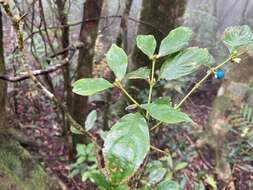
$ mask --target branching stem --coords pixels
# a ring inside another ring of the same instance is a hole
[[[197,90],[202,84],[202,83],[206,81],[210,75],[218,69],[225,65],[226,64],[230,61],[234,59],[234,56],[229,56],[229,58],[228,58],[223,62],[219,64],[215,67],[211,68],[210,69],[207,73],[199,82],[194,85],[194,86],[180,102],[173,108],[178,109],[179,109],[186,100],[191,96],[193,92]],[[161,122],[158,123],[154,126],[151,128],[151,132],[152,131],[158,127],[163,123]]]
[[[149,84],[150,88],[149,89],[148,104],[150,104],[152,100],[152,96],[153,88],[155,84],[155,75],[154,77],[155,73],[156,57],[155,55],[152,60],[152,66],[151,75],[149,80]],[[146,112],[146,117],[149,118],[149,114],[150,113]]]
[[[116,80],[114,83],[114,86],[120,89],[124,95],[126,95],[134,104],[140,108],[141,108],[140,104],[128,93],[122,85],[120,81]]]

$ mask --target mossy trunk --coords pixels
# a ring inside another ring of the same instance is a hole
[[[219,176],[222,180],[229,184],[229,189],[235,189],[232,178],[232,172],[229,163],[227,159],[229,152],[228,148],[228,144],[231,140],[231,134],[228,126],[233,127],[232,121],[230,119],[233,113],[238,113],[242,104],[246,104],[253,107],[253,91],[252,93],[253,78],[252,74],[253,72],[252,57],[251,60],[247,60],[240,64],[233,64],[231,69],[227,72],[223,83],[218,92],[217,97],[214,102],[212,111],[210,115],[208,125],[204,133],[204,138],[198,141],[199,145],[207,144],[214,150],[216,169]],[[233,141],[235,141],[234,136]]]
[[[12,139],[12,137],[6,134],[0,134],[0,189],[3,190],[59,190],[61,189],[54,179],[46,174],[43,170],[40,165],[33,160],[28,152],[20,146],[20,144]]]

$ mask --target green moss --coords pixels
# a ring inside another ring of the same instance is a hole
[[[0,135],[0,184],[1,190],[35,190],[33,189],[40,190],[51,190],[49,189],[55,190],[60,189],[56,182],[49,177],[36,162],[32,159],[27,151],[21,147],[18,143],[14,141],[10,138],[5,135]]]

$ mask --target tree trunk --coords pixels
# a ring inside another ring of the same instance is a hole
[[[0,83],[0,117],[0,134],[5,128],[5,114],[6,94],[6,90],[7,86],[5,81],[1,80]],[[3,35],[2,18],[2,13],[0,9],[0,74],[3,75],[5,74],[4,54],[3,39]]]
[[[90,18],[97,18],[101,15],[100,14],[101,1],[88,0],[84,3],[83,10],[83,20],[79,37],[79,40],[84,43],[84,47],[79,51],[77,68],[76,73],[75,80],[77,80],[81,78],[88,78],[92,77],[92,66],[94,53],[94,49],[95,41],[97,36],[98,20],[97,20],[86,22],[85,19]],[[86,97],[80,96],[75,94],[73,97],[73,106],[72,113],[75,120],[82,125],[84,122],[86,118],[88,111],[88,97]],[[83,137],[81,137],[82,141],[88,141]],[[73,141],[77,141],[77,139],[73,139]]]
[[[159,42],[168,34],[170,30],[174,29],[179,23],[179,18],[183,16],[185,10],[186,0],[177,0],[171,1],[167,0],[161,1],[159,3],[155,0],[143,0],[142,4],[142,8],[140,16],[140,20],[144,23],[147,23],[145,24],[141,24],[139,25],[138,34],[150,34],[154,35],[157,41],[158,42]],[[145,65],[149,61],[143,56],[139,56],[140,51],[136,48],[134,51],[132,58],[132,63],[131,69],[135,69],[138,67]]]
[[[64,12],[66,11],[65,7],[66,1],[64,0],[56,0],[57,7],[58,11],[57,18],[58,16],[58,20],[61,26],[65,26],[66,27],[61,27],[61,48],[64,49],[68,48],[69,46],[69,27],[67,26],[68,24],[68,15]],[[70,65],[68,64],[66,64],[63,69],[64,88],[64,92],[66,93],[66,102],[67,106],[71,111],[72,101],[72,90],[71,86],[70,69]],[[65,59],[68,55],[68,51],[67,51],[63,54],[62,55],[62,59]]]
[[[233,178],[231,169],[229,163],[227,159],[229,153],[228,144],[232,142],[239,142],[235,138],[236,135],[232,135],[233,137],[231,140],[231,134],[229,128],[233,128],[233,116],[237,114],[238,115],[242,105],[245,104],[253,108],[253,92],[252,94],[253,77],[252,75],[253,71],[252,58],[240,64],[234,64],[227,74],[222,85],[219,90],[217,97],[214,102],[212,111],[210,115],[208,125],[204,133],[204,137],[198,141],[199,145],[207,144],[214,150],[216,169],[219,176],[224,182],[229,184],[229,189],[233,190],[235,187],[232,178]]]

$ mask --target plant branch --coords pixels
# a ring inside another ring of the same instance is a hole
[[[193,92],[199,88],[206,79],[208,79],[209,76],[213,74],[216,70],[220,68],[226,64],[230,61],[239,56],[240,55],[234,56],[236,55],[230,55],[232,56],[228,56],[230,57],[228,58],[223,62],[219,64],[215,67],[214,68],[210,68],[206,75],[197,83],[194,86],[180,102],[179,104],[178,104],[173,108],[178,109],[179,109],[184,102],[191,96]],[[151,128],[151,132],[152,131],[161,125],[164,122],[160,122],[158,123],[154,126]]]
[[[170,156],[170,153],[169,153],[154,146],[150,145],[150,148],[165,155],[168,156]]]
[[[140,104],[128,93],[122,85],[121,82],[116,80],[114,83],[114,86],[120,89],[122,92],[124,94],[137,106],[140,108],[141,108]]]
[[[57,64],[51,66],[46,69],[41,69],[32,71],[32,73],[34,76],[38,76],[48,74],[56,71],[64,66],[69,63],[70,63],[74,56],[76,51],[76,49],[80,49],[83,46],[80,44],[76,45],[72,45],[68,48],[66,48],[60,51],[55,54],[51,55],[50,58],[53,58],[62,54],[66,52],[67,51],[69,51],[69,56],[61,61],[61,63]],[[0,75],[0,80],[3,80],[11,82],[19,82],[30,78],[30,76],[28,72],[25,72],[17,76]]]
[[[155,69],[156,61],[156,57],[155,55],[152,59],[152,66],[151,75],[149,81],[149,87],[150,85],[149,91],[148,104],[150,104],[152,100],[152,96],[153,88],[155,84],[155,77],[154,79]],[[146,117],[149,118],[149,114],[147,110],[146,115]]]
[[[210,69],[207,73],[199,82],[194,85],[194,86],[188,93],[180,102],[179,104],[175,106],[175,109],[181,108],[179,107],[191,96],[193,92],[199,88],[206,79],[208,79],[209,76],[218,69],[220,68],[227,63],[232,60],[232,56],[231,56],[223,62],[218,65],[215,67]]]

